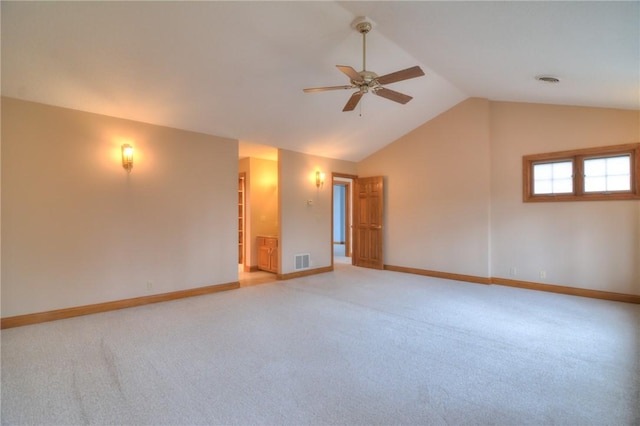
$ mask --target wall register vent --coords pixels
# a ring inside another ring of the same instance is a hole
[[[310,265],[310,254],[296,254],[294,257],[294,263],[295,267],[294,270],[300,270],[309,269]]]

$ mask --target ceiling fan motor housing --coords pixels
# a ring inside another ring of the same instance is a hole
[[[368,84],[370,83],[379,77],[375,72],[369,71],[361,71],[359,73],[365,83]]]

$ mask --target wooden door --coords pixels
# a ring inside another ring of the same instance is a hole
[[[358,266],[379,269],[383,269],[384,265],[383,260],[383,177],[376,177],[358,178],[355,183],[354,200],[354,227],[353,250],[353,265]]]

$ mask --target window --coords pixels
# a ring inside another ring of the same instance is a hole
[[[602,158],[593,158],[584,160],[584,193],[622,191],[631,191],[631,155],[626,155]]]
[[[523,198],[525,202],[558,201],[602,200],[640,199],[640,144],[622,145],[543,154],[528,155],[523,157]]]
[[[551,162],[533,163],[533,170],[534,194],[552,194],[573,193],[573,162],[569,161],[560,161],[558,162]]]

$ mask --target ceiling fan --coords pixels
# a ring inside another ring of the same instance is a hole
[[[384,85],[422,76],[425,74],[420,67],[416,66],[381,76],[371,71],[366,70],[366,35],[372,28],[372,24],[365,16],[354,20],[354,27],[363,37],[363,64],[362,71],[358,72],[350,66],[336,65],[339,70],[349,77],[350,81],[350,85],[309,88],[302,90],[306,93],[345,89],[358,89],[351,96],[342,111],[351,111],[355,109],[363,95],[370,92],[393,101],[404,104],[410,101],[412,97],[402,93],[383,87]]]

